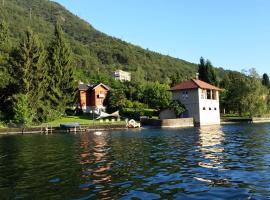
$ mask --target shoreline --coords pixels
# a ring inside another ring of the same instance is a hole
[[[60,133],[79,132],[97,131],[112,130],[120,130],[127,129],[126,125],[124,124],[106,124],[102,125],[94,125],[86,126],[88,125],[83,125],[78,128],[75,129],[73,128],[69,130],[67,129],[63,129],[58,126],[49,127],[48,131],[47,129],[46,131],[46,127],[31,127],[11,128],[0,128],[0,135],[7,135],[26,134],[47,134]]]

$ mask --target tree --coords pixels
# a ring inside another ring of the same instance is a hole
[[[173,109],[176,115],[176,116],[180,116],[181,113],[182,115],[183,111],[184,113],[186,109],[185,107],[181,102],[177,100],[173,100],[173,102],[172,100],[169,106],[172,110]]]
[[[262,79],[262,84],[267,87],[269,87],[270,85],[269,76],[265,73],[264,72]]]
[[[59,114],[63,114],[66,108],[73,105],[75,101],[76,89],[77,88],[73,70],[72,65],[71,67],[72,59],[71,51],[70,47],[66,41],[61,27],[59,23],[56,23],[55,28],[55,37],[52,43],[49,48],[48,53],[49,51],[48,62],[49,68],[48,73],[50,78],[49,81],[50,87],[47,94],[48,94],[49,103]]]
[[[7,23],[5,21],[1,21],[3,22],[0,22],[0,89],[4,88],[8,85],[10,78],[10,76],[8,72],[8,59],[10,48],[10,42],[9,31]]]
[[[31,119],[35,121],[39,121],[41,117],[39,111],[41,111],[43,99],[47,88],[47,68],[45,63],[46,55],[42,42],[39,40],[38,36],[33,33],[31,29],[27,29],[25,38],[20,43],[18,48],[14,50],[11,54],[11,63],[13,67],[12,74],[16,81],[15,100],[18,96],[20,100],[24,100],[29,103],[23,106],[24,109],[27,105],[31,115]],[[14,110],[16,117],[16,107]],[[29,120],[26,121],[29,122]]]
[[[107,107],[107,112],[114,112],[118,110],[122,111],[126,106],[127,100],[124,91],[121,89],[117,89],[109,91],[107,95],[105,100],[105,104]]]
[[[208,83],[215,85],[217,85],[217,78],[214,68],[209,60],[206,60],[206,62],[202,56],[200,59],[200,62],[198,66],[199,79]]]
[[[244,74],[233,72],[229,73],[228,77],[230,81],[228,87],[226,91],[226,95],[224,98],[225,105],[228,110],[233,112],[237,112],[241,116],[244,114],[250,117],[261,115],[267,113],[267,90],[262,84],[257,73],[253,68]]]
[[[146,84],[144,91],[144,95],[143,102],[149,106],[151,108],[159,109],[168,107],[171,101],[172,97],[172,96],[171,92],[168,91],[169,87],[168,85],[158,83],[158,82],[150,82]]]

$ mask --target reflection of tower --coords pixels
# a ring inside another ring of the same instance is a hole
[[[210,168],[223,168],[222,163],[223,165],[223,157],[224,147],[222,143],[223,143],[224,139],[224,134],[220,126],[210,126],[208,127],[202,127],[201,126],[199,138],[200,136],[200,147],[202,155],[206,160],[205,162],[200,162],[199,165],[203,167]]]
[[[81,140],[80,148],[81,146],[80,155],[80,163],[82,166],[82,182],[80,186],[82,190],[87,190],[95,188],[101,189],[99,195],[103,196],[107,194],[108,190],[104,190],[101,188],[109,188],[105,186],[111,183],[111,176],[108,170],[110,170],[112,163],[108,159],[108,154],[109,148],[107,144],[108,142],[108,134],[105,132],[98,132],[98,134],[94,133],[85,133],[80,136]]]

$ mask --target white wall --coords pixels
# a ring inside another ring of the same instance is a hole
[[[200,125],[207,125],[220,124],[220,117],[219,98],[219,92],[217,91],[212,91],[215,92],[216,100],[212,99],[205,99],[207,98],[202,99],[201,96],[201,95],[203,91],[202,89],[199,89],[199,97],[200,104],[199,102],[200,108]],[[204,109],[205,107],[205,111]]]

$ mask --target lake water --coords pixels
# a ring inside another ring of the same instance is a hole
[[[74,134],[34,135],[24,135],[0,136],[0,199],[73,199],[77,200],[92,199],[233,199],[270,199],[270,124],[252,125],[230,125],[200,129],[193,128],[183,129],[150,129]]]

